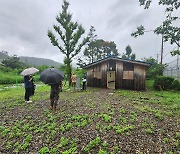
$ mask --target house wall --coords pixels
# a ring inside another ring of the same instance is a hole
[[[137,90],[145,90],[145,83],[146,71],[146,67],[141,65],[136,64],[135,66],[134,64],[134,89]]]
[[[115,82],[116,86],[115,84],[116,89],[122,88],[123,86],[122,87],[123,73],[123,62],[117,61],[116,64],[116,75],[115,80],[116,84]]]
[[[98,64],[91,67],[87,69],[87,86],[92,87],[102,87],[107,88],[107,62],[103,62],[103,63]]]
[[[116,65],[115,72],[116,70],[115,77],[115,88],[118,89],[122,88],[124,89],[141,90],[145,90],[145,83],[146,71],[147,67],[142,65],[137,64],[133,64],[133,68],[130,70],[126,70],[125,67],[122,66],[128,64],[120,61],[116,61]],[[99,64],[93,66],[87,69],[87,86],[92,87],[100,87],[107,88],[107,71],[109,71],[109,67],[108,69],[109,64],[108,61],[106,61]]]

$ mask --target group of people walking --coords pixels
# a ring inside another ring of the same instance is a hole
[[[54,111],[56,111],[57,106],[59,98],[59,94],[62,90],[62,81],[59,82],[54,84],[48,84],[51,86],[50,97],[50,109]],[[30,96],[33,96],[35,91],[36,85],[34,84],[34,80],[32,75],[28,75],[24,76],[25,95],[25,101],[28,102],[33,102],[30,100]],[[75,74],[74,73],[71,77],[72,85],[74,87],[74,91],[75,91],[76,85],[76,81],[77,79]],[[82,80],[83,85],[82,90],[86,90],[86,77],[85,74]]]
[[[77,82],[77,78],[75,74],[73,73],[71,77],[72,86],[74,87],[74,91],[75,91]],[[86,84],[87,80],[86,79],[86,75],[84,75],[83,79],[82,77],[82,82],[83,86],[82,84],[82,90],[86,90]]]

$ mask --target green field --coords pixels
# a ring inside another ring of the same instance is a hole
[[[73,92],[66,87],[64,87],[62,94],[61,92],[57,111],[53,112],[49,110],[49,95],[50,87],[42,84],[38,85],[36,91],[35,96],[32,97],[33,103],[28,103],[24,102],[24,90],[23,86],[20,86],[12,88],[5,88],[0,85],[0,120],[0,153],[4,154],[11,153],[18,153],[22,154],[27,153],[39,153],[43,154],[48,153],[52,154],[61,153],[65,154],[82,153],[95,153],[102,154],[111,153],[109,154],[118,153],[178,153],[180,149],[180,93],[176,91],[152,91],[152,81],[148,81],[147,84],[148,89],[144,92],[124,90],[111,90],[96,88],[90,88],[85,92]]]

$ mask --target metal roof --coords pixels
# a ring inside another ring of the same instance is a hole
[[[151,63],[145,62],[144,61],[132,60],[128,59],[120,58],[116,56],[109,56],[111,57],[106,57],[102,59],[96,61],[92,63],[86,65],[81,68],[87,68],[100,63],[108,60],[115,60],[119,61],[132,63],[137,64],[144,65],[150,67]]]

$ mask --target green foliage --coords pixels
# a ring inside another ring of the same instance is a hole
[[[132,49],[130,45],[126,46],[126,53],[123,53],[122,58],[127,59],[135,60],[136,59],[136,55],[132,53]]]
[[[49,148],[47,147],[42,147],[39,151],[40,154],[47,154],[49,152]]]
[[[155,113],[155,117],[159,119],[159,120],[163,120],[164,118],[164,117],[160,111],[159,111]]]
[[[150,57],[148,58],[143,58],[142,60],[146,62],[151,63],[151,67],[148,69],[147,73],[147,77],[153,79],[157,77],[158,76],[162,75],[163,73],[163,69],[164,69],[166,65],[162,64],[158,64],[157,60],[153,59],[155,58]]]
[[[64,137],[61,137],[60,142],[57,146],[57,148],[61,148],[67,146],[69,143],[69,139]]]
[[[172,44],[175,44],[179,46],[180,48],[180,42],[179,44],[180,38],[179,36],[180,32],[180,27],[175,25],[178,25],[174,23],[180,18],[176,14],[175,12],[180,8],[180,4],[179,0],[159,0],[159,6],[160,4],[163,8],[165,6],[166,9],[165,10],[166,19],[157,27],[153,30],[155,34],[159,34],[163,36],[165,42],[168,41]],[[137,31],[132,33],[131,36],[138,37],[136,36],[142,35],[146,32],[144,26],[140,25],[142,26],[137,27]],[[152,1],[153,0],[139,0],[141,6],[142,4],[146,10],[147,9],[149,8]],[[172,52],[172,55],[180,54],[179,52]]]
[[[175,78],[163,76],[159,76],[157,77],[156,78],[154,82],[154,86],[153,84],[154,89],[159,90],[164,90],[175,89],[175,90],[179,89],[179,82],[176,80],[175,82],[174,79]],[[177,84],[174,88],[173,85],[176,83]]]
[[[133,125],[127,125],[125,126],[117,125],[113,127],[116,133],[118,134],[122,134],[134,129],[136,127]]]
[[[172,56],[179,55],[180,55],[180,50],[174,50],[170,52]]]
[[[107,154],[107,151],[106,151],[102,149],[101,148],[98,152],[98,154]]]
[[[18,61],[21,59],[15,55],[13,56],[3,60],[2,63],[3,64],[7,67],[8,67],[12,69],[16,69],[23,68],[27,65],[25,63]]]
[[[98,146],[101,142],[100,136],[99,138],[98,135],[95,139],[90,141],[84,148],[84,152],[89,153],[91,149],[92,149],[96,146]]]
[[[88,38],[84,38],[82,42],[80,44],[79,41],[80,41],[82,36],[85,32],[84,28],[76,22],[73,22],[72,19],[72,14],[70,14],[68,10],[69,4],[66,0],[64,0],[62,7],[62,11],[57,15],[56,20],[58,24],[54,24],[53,27],[55,31],[59,36],[63,44],[63,46],[59,43],[57,38],[50,29],[49,31],[48,29],[48,36],[53,46],[55,46],[66,56],[64,60],[64,62],[67,68],[66,71],[68,77],[69,82],[70,81],[71,74],[71,64],[72,60],[80,51],[83,46],[88,42]]]
[[[89,41],[88,46],[85,48],[84,53],[83,53],[86,58],[84,61],[82,57],[79,57],[78,60],[78,65],[82,67],[84,65],[87,63],[92,63],[97,60],[110,56],[118,56],[119,54],[117,49],[116,46],[115,42],[111,41],[106,41],[102,39],[96,39],[97,35],[94,34],[95,30],[96,29],[92,26],[91,26],[89,34],[88,33]]]
[[[0,80],[0,84],[12,84],[21,83],[25,82],[22,80],[24,80],[23,76],[20,75],[20,74],[23,70],[23,68],[15,69],[13,69],[3,66],[0,65],[0,77],[1,75]],[[39,81],[39,75],[35,75],[34,78],[35,81]]]
[[[153,134],[153,130],[151,128],[147,128],[146,131],[147,134]]]
[[[176,132],[176,138],[179,139],[180,139],[180,132]]]
[[[81,80],[82,79],[86,73],[86,70],[85,69],[81,69],[77,68],[78,69],[74,70],[74,72],[78,78],[79,76]]]
[[[111,116],[110,116],[106,114],[100,114],[99,117],[101,118],[102,117],[105,122],[111,122]]]
[[[178,80],[174,80],[172,84],[173,89],[180,91],[180,82]]]

